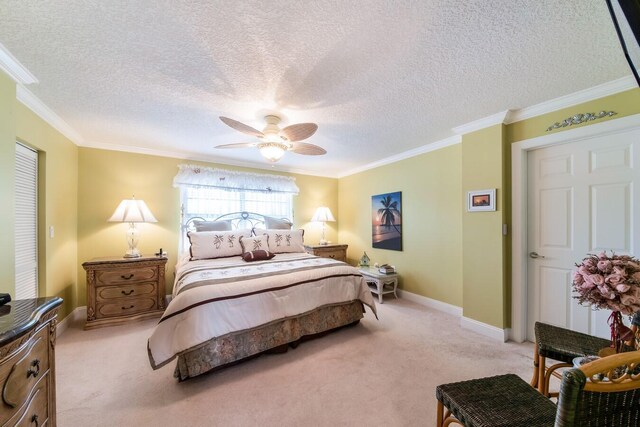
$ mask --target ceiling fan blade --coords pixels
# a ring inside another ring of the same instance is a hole
[[[322,155],[326,154],[326,150],[316,145],[307,143],[296,143],[289,151],[299,154],[306,155]]]
[[[235,120],[226,117],[220,116],[220,120],[227,125],[232,128],[243,133],[254,136],[259,137],[263,137],[264,135],[262,132],[252,127]]]
[[[258,144],[256,143],[236,143],[232,144],[225,144],[216,146],[213,148],[220,148],[224,149],[233,148],[249,148],[254,147]]]
[[[293,142],[300,141],[308,138],[314,134],[318,130],[318,125],[314,123],[301,123],[292,125],[286,127],[280,131],[280,135],[288,139],[288,141]]]

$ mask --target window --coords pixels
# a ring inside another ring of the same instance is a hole
[[[222,215],[244,211],[279,218],[293,219],[292,197],[298,194],[299,190],[295,183],[295,178],[273,174],[261,174],[210,168],[197,165],[178,165],[179,173],[174,177],[173,185],[180,188],[183,222],[195,217],[200,217],[209,220],[213,220]],[[186,243],[185,234],[181,233],[179,252],[184,250]]]
[[[228,213],[245,211],[259,213],[271,217],[292,219],[292,195],[288,193],[271,193],[248,191],[228,191],[216,188],[194,188],[188,187],[182,189],[182,198],[181,202],[184,209],[185,220],[194,217],[201,217],[211,220]]]
[[[15,299],[37,298],[38,294],[37,221],[37,175],[38,165],[37,152],[19,143],[16,143],[15,184],[15,285]]]

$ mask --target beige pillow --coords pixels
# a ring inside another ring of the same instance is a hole
[[[297,252],[304,253],[305,251],[303,243],[303,238],[304,230],[300,229],[298,230],[265,230],[264,235],[268,236],[269,251],[276,253],[290,253]]]
[[[260,235],[258,236],[253,236],[245,237],[243,236],[240,240],[240,245],[241,243],[243,253],[254,251],[263,250],[269,250],[268,241],[268,237],[265,235]]]
[[[291,230],[293,224],[287,220],[281,219],[265,216],[265,229]]]
[[[251,230],[236,230],[232,231],[217,231],[191,232],[187,233],[191,245],[190,250],[191,260],[210,259],[234,256],[238,256],[242,254],[242,247],[240,241],[241,237],[249,237]]]
[[[230,221],[208,221],[194,220],[193,222],[196,232],[209,231],[232,231],[232,226]]]

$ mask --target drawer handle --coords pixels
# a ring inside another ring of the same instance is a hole
[[[129,279],[133,278],[134,274],[132,273],[131,272],[128,276],[122,275],[121,274],[121,278],[125,280],[129,280]]]
[[[121,308],[124,310],[130,309],[134,308],[134,305],[130,305],[129,307],[122,306]]]
[[[333,259],[335,258],[335,255],[330,255],[329,257]]]
[[[39,374],[40,370],[40,363],[39,359],[35,359],[31,364],[31,366],[28,370],[27,373],[27,378],[31,377],[32,375],[35,379]],[[31,368],[31,367],[35,367],[36,369],[35,370]]]
[[[132,288],[131,290],[127,292],[123,290],[121,291],[123,295],[127,296],[132,294],[134,291]]]
[[[38,415],[34,414],[31,419],[31,423],[35,423],[35,427],[38,427],[39,425],[39,421],[38,423],[39,418]]]

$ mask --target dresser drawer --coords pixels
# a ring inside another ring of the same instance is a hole
[[[96,286],[106,286],[153,280],[157,278],[157,267],[136,267],[132,268],[121,268],[110,270],[95,270],[95,278]]]
[[[346,251],[342,249],[335,249],[333,250],[316,250],[314,254],[321,257],[326,258],[330,258],[342,261],[345,261],[346,255]]]
[[[48,405],[49,375],[47,373],[43,379],[39,382],[23,408],[6,424],[6,426],[27,427],[41,427],[47,424],[49,410]]]
[[[2,411],[0,411],[0,423],[4,423],[10,416],[16,412],[30,394],[42,376],[46,374],[49,368],[49,327],[43,327],[28,341],[27,345],[0,366],[0,383],[2,386]]]
[[[107,286],[99,287],[96,291],[96,298],[98,302],[102,302],[112,300],[118,298],[133,298],[141,296],[149,296],[153,297],[157,291],[157,284],[153,282],[148,282],[146,283],[137,283],[134,285],[125,285]]]
[[[97,318],[103,318],[119,316],[125,316],[155,310],[157,307],[156,298],[129,298],[118,301],[108,302],[97,302]]]

